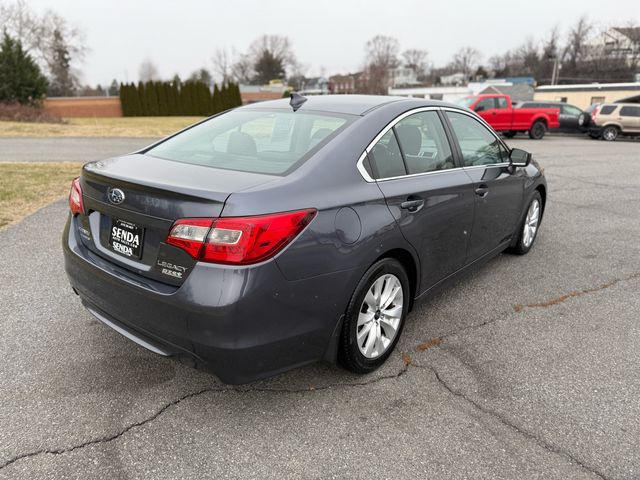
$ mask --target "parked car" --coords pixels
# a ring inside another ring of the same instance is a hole
[[[579,127],[579,119],[581,114],[583,113],[581,109],[573,105],[562,102],[527,101],[516,103],[516,108],[559,108],[559,127],[553,131],[555,132],[562,133],[581,133],[581,129]]]
[[[597,109],[599,108],[600,104],[596,103],[588,106],[580,115],[578,121],[578,127],[581,132],[585,133],[589,133],[592,138],[597,138],[597,136],[595,137],[590,132],[590,128],[593,123],[593,118]]]
[[[526,151],[509,148],[481,118],[465,109],[442,102],[379,96],[315,96],[308,99],[294,94],[290,103],[285,99],[249,105],[213,117],[133,154],[86,164],[72,185],[69,197],[70,211],[63,236],[65,266],[72,288],[92,315],[126,337],[160,355],[171,355],[212,371],[226,383],[243,383],[324,359],[361,374],[381,366],[395,346],[414,302],[504,250],[525,255],[532,247],[543,216],[547,189],[542,170]]]
[[[519,132],[528,132],[530,139],[542,139],[548,129],[555,129],[559,127],[559,108],[514,108],[509,95],[489,94],[464,97],[457,103],[476,112],[497,131],[501,132],[507,137],[513,137]]]
[[[603,104],[596,107],[591,114],[591,121],[588,128],[588,132],[592,138],[601,138],[608,141],[613,141],[621,135],[626,136],[636,136],[640,135],[640,105],[631,103],[614,103],[612,104]]]

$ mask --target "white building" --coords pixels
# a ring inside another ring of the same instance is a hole
[[[440,76],[440,83],[443,85],[458,85],[456,86],[462,85],[466,83],[466,77],[464,73],[459,72],[451,75]]]
[[[408,67],[401,66],[391,70],[391,75],[392,87],[416,85],[420,83],[417,79],[417,76],[414,70]]]
[[[626,57],[629,61],[640,58],[640,27],[612,27],[589,40],[586,44],[590,49],[590,53],[594,55],[621,56]]]

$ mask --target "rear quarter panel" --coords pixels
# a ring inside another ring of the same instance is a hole
[[[528,130],[536,120],[543,120],[547,124],[548,128],[559,128],[559,109],[555,108],[517,108],[513,110],[513,130]]]

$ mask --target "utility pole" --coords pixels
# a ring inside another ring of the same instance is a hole
[[[556,85],[558,81],[559,75],[559,71],[561,67],[559,61],[558,57],[556,56],[557,57],[553,57],[554,62],[553,67],[551,83],[551,85]]]

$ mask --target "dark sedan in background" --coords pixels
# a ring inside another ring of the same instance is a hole
[[[69,194],[70,212],[63,239],[66,270],[72,287],[88,310],[101,321],[149,350],[207,368],[228,383],[246,382],[323,359],[360,373],[370,372],[382,364],[395,347],[413,303],[461,273],[507,249],[518,254],[527,253],[535,241],[546,201],[546,184],[541,169],[526,151],[511,149],[475,113],[441,102],[379,96],[329,96],[306,98],[295,94],[292,99],[254,104],[215,116],[137,153],[85,165]]]
[[[583,112],[580,108],[563,102],[545,101],[523,101],[525,102],[520,102],[515,106],[518,108],[557,108],[560,110],[559,117],[559,127],[552,130],[552,132],[565,133],[582,133],[583,131],[579,122],[580,117]]]

